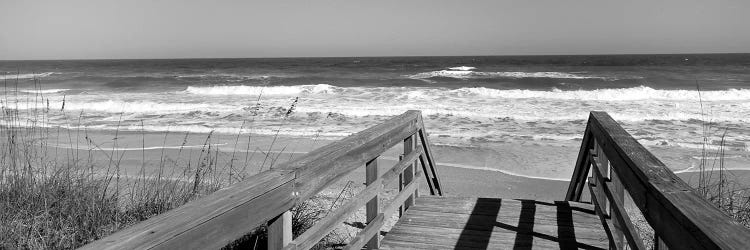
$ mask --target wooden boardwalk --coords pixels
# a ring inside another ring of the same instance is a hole
[[[564,201],[549,202],[492,198],[443,198],[443,189],[420,111],[409,111],[367,129],[322,147],[223,189],[86,245],[82,249],[220,249],[262,226],[267,228],[267,249],[309,249],[319,247],[321,240],[360,208],[365,207],[367,225],[342,248],[351,250],[370,249],[609,249],[747,249],[750,244],[750,230],[728,216],[684,182],[604,112],[591,112]],[[365,188],[299,235],[293,236],[292,209],[361,167],[365,169]],[[378,167],[378,157],[394,146],[404,148],[398,162],[384,169]],[[632,213],[639,213],[655,233],[648,235],[640,234],[631,219]],[[399,191],[390,201],[380,200],[380,194],[389,183],[397,183]],[[381,242],[381,232],[387,218],[394,214],[402,216]],[[429,194],[420,194],[418,185],[428,186]],[[587,196],[591,203],[582,203]],[[636,207],[634,212],[625,207]]]
[[[386,235],[381,244],[381,249],[553,249],[608,249],[609,241],[600,220],[591,204],[564,201],[546,202],[531,200],[520,200],[489,198],[471,198],[437,197],[417,197],[415,204],[400,218],[398,222]]]

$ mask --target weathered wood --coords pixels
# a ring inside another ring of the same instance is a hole
[[[356,237],[349,243],[346,249],[360,249],[367,243],[366,239],[370,239],[376,234],[373,232],[379,232],[384,222],[384,218],[392,215],[400,205],[404,203],[406,199],[410,197],[410,194],[419,187],[417,182],[412,182],[407,185],[390,203],[387,207],[382,210],[382,213],[378,214],[372,221],[368,223],[366,228],[358,233]],[[422,173],[418,172],[415,178],[422,178]]]
[[[433,244],[433,243],[406,241],[402,241],[394,236],[391,240],[386,243],[381,244],[381,249],[410,249],[415,250],[419,249],[420,250],[451,250],[455,249],[455,246],[441,245]],[[468,247],[464,249],[469,249]]]
[[[607,114],[603,112],[591,112],[585,137],[589,135],[603,144],[602,149],[608,158],[613,170],[636,205],[653,228],[670,247],[675,248],[742,249],[750,244],[750,230],[744,227],[724,214],[712,204],[698,195],[690,186],[678,177],[659,160],[633,138]],[[577,163],[575,173],[581,173],[589,167]],[[575,190],[568,189],[568,194],[575,197]],[[586,151],[579,153],[579,159],[585,155]],[[581,183],[576,177],[581,175],[574,174],[574,180]],[[585,138],[582,144],[582,150],[587,143]]]
[[[609,168],[607,159],[599,142],[595,140],[595,144],[594,145],[596,153],[595,154],[596,158],[599,160],[597,164],[594,164],[594,161],[591,161],[592,167],[597,169],[602,177],[597,179],[597,184],[599,188],[597,188],[597,194],[599,201],[603,203],[603,214],[609,216],[609,202],[606,198],[606,195],[603,188],[606,183],[610,181],[608,172]]]
[[[663,240],[662,241],[656,232],[654,235],[654,250],[667,250],[669,249],[666,245]]]
[[[404,174],[402,171],[400,174],[399,172],[398,187],[399,192],[402,192],[404,186]],[[404,206],[400,206],[398,210],[399,211],[399,215],[397,216],[401,217],[403,213],[404,211],[405,213]],[[399,156],[399,161],[402,161],[404,156],[403,154]]]
[[[352,207],[361,207],[364,202],[369,200],[370,211],[377,207],[377,195],[385,183],[407,169],[405,181],[412,192],[406,198],[413,198],[417,193],[412,176],[417,158],[425,157],[430,163],[430,171],[434,176],[428,179],[428,183],[440,185],[434,162],[429,155],[429,146],[424,129],[420,111],[411,110],[390,119],[385,122],[315,150],[293,161],[274,166],[273,170],[267,171],[200,199],[116,233],[84,247],[90,249],[125,248],[135,248],[139,249],[188,247],[193,248],[219,248],[236,239],[270,220],[271,246],[275,248],[285,244],[289,240],[288,212],[278,217],[280,211],[288,211],[297,202],[308,198],[349,173],[370,159],[374,159],[390,148],[401,142],[405,142],[405,150],[409,144],[414,149],[414,136],[419,132],[424,146],[406,153],[404,159],[378,179],[376,161],[372,161],[367,172],[376,171],[368,177],[368,183],[373,184],[373,188],[367,187],[359,197],[366,197],[360,202],[354,201]],[[292,241],[286,248],[302,247],[320,235],[301,237],[300,242]],[[334,225],[342,222],[337,219],[324,221],[319,228],[328,233],[330,224]],[[401,200],[408,205],[413,202]],[[376,216],[368,215],[370,220]]]
[[[378,171],[377,158],[375,158],[366,163],[366,185],[379,185],[376,182],[378,175]],[[379,198],[377,193],[371,200],[367,202],[366,207],[366,219],[368,224],[372,222],[380,213],[379,208]],[[379,239],[377,235],[376,235],[367,241],[367,245],[366,249],[377,249],[379,246]]]
[[[493,211],[492,209],[498,207],[505,209],[522,209],[523,202],[533,202],[536,211],[543,212],[547,211],[552,212],[556,211],[560,201],[552,202],[533,200],[500,199],[494,198],[458,197],[445,197],[423,196],[418,199],[415,203],[420,206],[415,206],[413,209],[425,211],[432,211],[448,213],[486,214],[486,211]],[[595,212],[590,204],[575,202],[567,202],[563,202],[576,212],[587,213],[596,218]]]
[[[613,240],[620,242],[623,246],[627,237],[628,241],[627,242],[632,249],[645,249],[643,243],[635,229],[625,209],[624,189],[619,179],[610,167],[610,182],[604,187],[607,192],[608,190],[608,197],[610,205],[610,215],[614,214],[617,218],[613,222]]]
[[[384,183],[387,184],[394,180],[397,175],[402,172],[414,161],[424,153],[423,149],[419,148],[411,152],[404,157],[386,172],[380,177],[384,179]]]
[[[616,219],[611,220],[612,227],[610,228],[612,240],[615,241],[615,246],[623,246],[627,244],[633,249],[646,249],[644,244],[625,209],[624,198],[622,192],[621,184],[619,194],[615,194],[615,183],[611,182],[604,182],[605,184],[597,188],[603,191],[609,201],[611,201],[610,211],[610,215]],[[605,179],[602,173],[595,167],[593,172],[595,176],[593,178],[601,180]],[[598,160],[598,157],[591,156],[590,160],[594,166],[601,165]],[[623,240],[624,236],[628,239],[627,243]],[[612,173],[612,177],[616,177],[616,174]]]
[[[429,176],[430,173],[429,166],[425,158],[426,158],[424,154],[421,154],[419,157],[420,165],[422,166],[422,170],[425,174],[426,181],[428,185],[428,189],[430,190],[430,195],[436,195],[436,190],[434,186],[434,184]]]
[[[401,192],[393,198],[389,205],[382,210],[385,215],[389,216],[407,200],[411,195],[414,192],[418,189],[418,182],[411,182],[403,188]],[[415,176],[415,178],[421,178],[423,175],[422,171],[418,171]]]
[[[353,249],[361,249],[365,244],[369,244],[368,239],[376,238],[379,237],[380,228],[383,226],[384,222],[385,215],[383,213],[379,213],[373,220],[369,222],[365,228],[356,235],[344,249],[348,250]]]
[[[589,165],[588,160],[587,154],[591,148],[591,144],[592,138],[590,131],[590,127],[589,122],[586,127],[583,138],[582,142],[574,169],[573,174],[566,195],[565,200],[570,201],[580,201],[581,194],[588,174]]]
[[[591,200],[604,228],[606,234],[609,241],[609,249],[624,249],[624,245],[618,242],[614,241],[612,234],[612,230],[613,226],[611,218],[607,216],[602,215],[602,206],[596,195],[591,195]],[[595,177],[590,177],[588,184],[589,190],[592,194],[596,192],[597,186],[594,181]],[[594,168],[596,172],[596,168]]]
[[[414,169],[416,166],[416,161],[412,161],[413,163],[408,165],[406,169],[404,170],[403,175],[403,183],[399,186],[400,188],[411,183],[413,179],[414,175]],[[414,150],[416,141],[414,139],[415,134],[411,136],[407,137],[404,141],[403,149],[404,155],[408,154]],[[413,196],[409,196],[400,210],[399,214],[401,214],[410,207],[413,203]],[[415,195],[416,197],[416,190]]]
[[[410,249],[410,247],[402,248],[396,247],[394,243],[406,242],[411,243],[436,245],[435,249],[442,249],[446,248],[453,249],[574,249],[578,248],[587,249],[605,249],[607,245],[606,240],[606,236],[602,235],[596,239],[578,238],[560,238],[542,233],[534,232],[517,232],[516,229],[510,227],[507,229],[500,227],[496,227],[491,231],[481,231],[465,229],[447,228],[440,228],[426,227],[402,224],[395,227],[387,234],[382,244],[384,248],[405,249]]]
[[[595,138],[594,141],[594,149],[591,150],[589,156],[591,156],[589,160],[594,174],[593,178],[589,178],[590,187],[594,187],[591,189],[592,203],[596,204],[597,208],[596,210],[600,217],[606,218],[608,221],[608,223],[611,223],[608,212],[607,207],[607,201],[606,196],[604,193],[604,188],[605,184],[608,180],[604,178],[601,172],[602,168],[600,163],[596,162],[598,156],[597,154],[601,149],[598,144]],[[613,241],[612,232],[613,226],[608,228],[608,235],[610,236],[610,240]],[[615,246],[615,244],[611,244],[610,247]],[[593,202],[595,200],[599,203]]]
[[[418,197],[415,203],[386,235],[381,245],[383,249],[402,249],[406,248],[427,249],[489,249],[534,248],[546,249],[553,248],[564,248],[603,249],[608,243],[598,218],[592,209],[592,205],[573,202],[546,202],[526,200],[512,200],[485,198],[443,197]]]
[[[436,164],[432,156],[432,152],[428,136],[425,130],[421,115],[417,118],[420,129],[419,128],[418,133],[420,138],[421,144],[425,151],[424,156],[427,161],[430,170],[429,172],[425,171],[425,176],[428,177],[428,182],[432,183],[431,187],[435,190],[431,191],[432,195],[437,195],[442,196],[443,192]]]
[[[287,245],[292,241],[292,217],[290,211],[286,211],[280,215],[268,221],[268,249],[281,249]]]
[[[399,170],[403,170],[407,164],[409,159],[415,160],[422,151],[418,149],[409,154],[406,158],[386,172],[355,196],[321,220],[316,222],[312,227],[292,241],[287,249],[308,249],[314,246],[324,237],[337,226],[341,224],[349,215],[364,205],[382,191],[385,185],[394,179]],[[406,197],[408,197],[408,193],[402,192],[393,199],[400,204],[404,202]],[[413,182],[403,190],[407,191],[416,189],[418,182]],[[389,215],[396,209],[383,209],[384,213]],[[398,204],[390,203],[389,208],[394,206],[397,208]],[[421,178],[421,172],[419,172],[416,178]]]
[[[600,221],[597,217],[587,213],[581,213],[574,210],[568,211],[563,218],[557,212],[565,212],[558,209],[539,211],[534,211],[533,216],[525,217],[518,216],[524,211],[518,208],[510,209],[500,207],[499,211],[485,214],[477,213],[451,213],[435,211],[429,211],[426,209],[417,209],[411,213],[408,220],[399,221],[399,223],[412,225],[438,227],[479,230],[484,230],[500,225],[508,225],[516,227],[520,225],[533,225],[534,232],[543,232],[550,235],[557,235],[557,230],[562,229],[570,231],[576,230],[576,237],[583,237],[589,235],[596,235],[597,238],[601,236],[602,228]]]
[[[308,249],[314,246],[331,231],[343,222],[344,222],[349,215],[366,204],[369,201],[376,197],[377,194],[382,191],[384,178],[378,178],[359,193],[341,206],[316,223],[310,228],[291,242],[290,246],[285,249]]]
[[[162,249],[193,248],[197,249],[220,248],[231,242],[278,215],[279,211],[283,211],[291,209],[295,202],[296,198],[293,194],[293,171],[271,170],[251,177],[228,188],[223,189],[135,225],[117,232],[109,236],[86,245],[81,249]]]
[[[326,145],[287,163],[283,163],[275,168],[279,169],[294,170],[297,174],[295,184],[298,191],[300,200],[305,200],[346,175],[365,162],[378,156],[388,149],[403,141],[403,139],[417,132],[420,128],[420,111],[411,110],[377,125],[347,137],[337,142]]]

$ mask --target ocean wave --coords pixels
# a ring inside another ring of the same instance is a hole
[[[517,122],[517,123],[542,121],[560,123],[561,126],[567,126],[566,123],[574,121],[585,121],[588,117],[590,110],[577,109],[568,111],[548,112],[560,107],[549,104],[550,106],[531,109],[508,110],[495,108],[492,106],[474,107],[455,109],[444,109],[431,106],[388,106],[362,105],[346,107],[338,107],[334,112],[340,115],[351,118],[396,116],[410,109],[420,109],[424,116],[436,116],[438,120],[443,118],[453,120],[459,118],[486,120],[496,120],[500,122]],[[678,110],[661,112],[647,110],[619,111],[611,110],[607,112],[617,121],[637,123],[653,121],[677,121],[684,122],[701,121],[707,118],[700,113],[689,110]],[[731,114],[715,114],[709,118],[711,122],[750,123],[750,118]],[[328,113],[333,109],[326,107],[308,107],[302,106],[297,108],[297,112],[304,113]]]
[[[574,100],[599,101],[620,101],[653,100],[688,101],[721,101],[750,100],[750,89],[735,89],[715,91],[701,91],[699,97],[699,92],[694,90],[658,90],[644,86],[638,87],[614,89],[580,90],[565,90],[553,89],[552,91],[530,90],[515,89],[511,90],[503,90],[480,87],[474,88],[462,88],[449,91],[462,96],[469,95],[487,97],[514,99],[530,98],[545,99]]]
[[[216,73],[214,74],[184,74],[174,75],[174,77],[179,78],[212,78],[210,77],[223,78],[246,79],[260,80],[261,79],[268,79],[274,77],[283,77],[280,75],[276,75],[254,74],[244,74],[222,73]]]
[[[68,89],[44,89],[40,90],[34,89],[30,89],[32,90],[18,90],[21,92],[28,93],[43,94],[47,94],[63,92],[70,90]]]
[[[463,71],[467,71],[476,69],[476,67],[468,66],[459,66],[457,67],[452,67],[448,69],[452,70]]]
[[[326,84],[318,84],[314,85],[277,86],[248,86],[244,85],[234,86],[214,86],[204,87],[190,86],[184,91],[191,94],[202,95],[265,95],[290,96],[306,94],[322,94],[333,93],[338,87]]]
[[[496,172],[499,172],[508,175],[527,178],[533,179],[537,179],[555,181],[563,181],[567,182],[571,179],[561,178],[547,177],[528,175],[500,169],[488,167],[471,165],[466,164],[446,163],[438,163],[438,165],[446,166],[450,167],[477,170]]]
[[[154,113],[158,114],[171,113],[179,113],[199,110],[222,111],[240,110],[242,107],[231,106],[227,105],[203,103],[180,103],[176,102],[172,103],[148,101],[133,101],[111,100],[105,101],[75,102],[69,102],[65,103],[65,110],[80,110],[95,111],[109,113],[118,113],[122,112],[127,113]]]
[[[600,79],[611,80],[611,78],[598,76],[588,76],[579,74],[560,72],[480,72],[469,70],[473,67],[461,67],[450,68],[452,70],[443,70],[419,73],[405,76],[412,79],[425,79],[441,77],[446,78],[469,79],[496,78],[512,78],[516,79],[525,78],[544,78],[567,79]]]
[[[79,145],[57,144],[44,144],[51,147],[67,149],[71,149],[86,150],[93,149],[107,151],[132,151],[153,150],[172,149],[195,148],[202,148],[208,146],[220,146],[227,145],[227,143],[214,143],[210,144],[183,145],[167,146],[161,146],[139,147],[93,147],[89,145]]]
[[[322,132],[316,129],[310,128],[293,128],[289,127],[267,128],[239,128],[239,126],[235,127],[218,127],[199,125],[174,125],[170,126],[154,125],[147,125],[143,126],[137,125],[132,125],[130,126],[120,127],[121,130],[136,131],[165,132],[185,132],[206,134],[206,133],[235,134],[250,134],[274,136],[280,135],[294,137],[303,137],[325,139],[340,139],[352,134],[352,132],[335,132],[337,131]],[[107,127],[102,130],[112,130],[117,129],[116,127]]]
[[[46,77],[56,73],[58,72],[44,72],[42,73],[36,73],[20,74],[14,73],[2,75],[0,75],[0,80],[6,80],[25,79],[29,79]]]

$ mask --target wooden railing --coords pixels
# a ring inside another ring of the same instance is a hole
[[[588,185],[591,198],[609,237],[611,248],[622,249],[626,247],[633,249],[645,249],[644,243],[635,228],[626,210],[625,201],[625,191],[640,212],[654,231],[654,245],[656,249],[748,249],[750,245],[750,230],[726,215],[696,192],[632,137],[605,112],[591,112],[568,191],[565,200],[580,201],[584,186]],[[593,174],[588,179],[589,169],[593,169]]]
[[[315,150],[293,161],[282,164],[231,186],[125,229],[82,247],[88,249],[216,249],[223,247],[264,224],[268,224],[268,249],[309,249],[315,245],[349,215],[361,207],[366,205],[367,226],[347,245],[347,249],[377,248],[379,231],[385,219],[397,211],[408,209],[418,194],[418,183],[415,178],[426,177],[431,195],[443,195],[420,111],[408,111],[403,114],[390,119],[385,122]],[[366,188],[295,239],[292,239],[290,208],[306,200],[362,165],[366,168]],[[380,154],[402,142],[405,149],[400,161],[383,174],[378,173],[377,160]],[[380,207],[378,195],[386,185],[394,180],[399,176],[399,192],[389,205]],[[421,171],[415,168],[422,166]]]

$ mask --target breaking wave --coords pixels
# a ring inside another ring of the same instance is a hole
[[[476,69],[476,67],[468,66],[459,66],[457,67],[453,67],[449,68],[450,70],[467,71],[471,70]]]
[[[225,111],[238,110],[242,108],[240,107],[219,104],[199,103],[179,103],[177,102],[171,103],[148,101],[132,101],[109,100],[105,101],[77,102],[67,102],[65,105],[65,110],[81,110],[94,111],[108,113],[118,113],[122,112],[129,113],[154,113],[158,114],[171,113],[180,113],[198,110]]]
[[[0,80],[6,80],[25,79],[29,79],[46,77],[56,73],[58,72],[44,72],[42,73],[36,73],[22,74],[12,73],[8,74],[0,75]]]
[[[20,90],[18,91],[26,93],[45,94],[58,93],[67,91],[70,89],[45,89],[39,90],[34,89],[30,90]]]
[[[566,91],[555,89],[551,91],[527,90],[516,89],[512,90],[500,90],[481,87],[475,88],[462,88],[451,91],[456,94],[463,95],[472,95],[486,97],[508,98],[509,99],[532,98],[570,100],[616,101],[653,100],[692,101],[704,100],[702,101],[719,101],[750,100],[750,89],[735,89],[716,91],[704,91],[699,94],[696,90],[657,90],[649,87],[641,86],[640,87],[613,89],[581,90],[566,90]]]
[[[448,70],[443,70],[419,73],[405,76],[412,79],[425,79],[441,77],[446,78],[469,79],[496,78],[511,78],[515,79],[526,78],[543,78],[566,79],[599,79],[612,80],[608,77],[596,76],[589,76],[580,74],[561,72],[482,72],[472,71],[473,67],[462,66],[460,67],[455,67]]]
[[[338,87],[326,84],[317,84],[315,85],[278,86],[248,86],[244,85],[232,86],[216,86],[202,87],[190,86],[185,90],[187,93],[199,95],[274,95],[283,96],[287,95],[289,96],[305,94],[325,94],[334,92]]]

